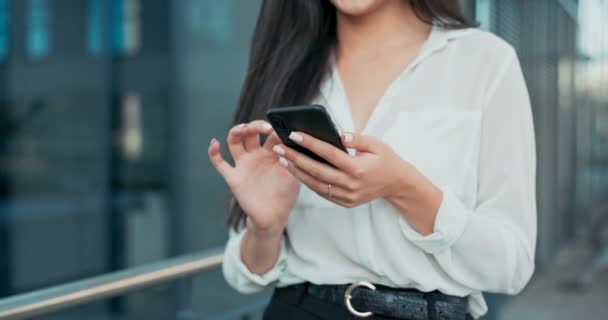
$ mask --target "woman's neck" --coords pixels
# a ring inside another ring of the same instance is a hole
[[[430,25],[420,20],[415,14],[407,1],[396,1],[390,0],[372,12],[359,16],[350,16],[337,12],[337,58],[341,60],[346,52],[348,57],[360,60],[367,60],[382,56],[386,51],[400,50],[414,45],[418,45],[426,40],[431,29]]]

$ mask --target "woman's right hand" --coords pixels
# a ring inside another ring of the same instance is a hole
[[[287,222],[288,217],[295,204],[301,183],[279,162],[279,158],[272,148],[282,142],[266,121],[257,120],[247,124],[241,124],[233,127],[229,132],[227,142],[229,150],[235,162],[234,167],[225,161],[220,152],[220,143],[216,138],[212,139],[208,151],[209,157],[213,165],[224,178],[239,204],[256,230],[277,234],[282,232]],[[262,147],[260,141],[260,134],[270,134]]]

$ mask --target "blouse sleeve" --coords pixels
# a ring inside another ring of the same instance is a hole
[[[240,252],[241,242],[247,228],[243,228],[239,233],[230,228],[229,237],[224,254],[224,258],[222,266],[222,270],[225,278],[229,285],[239,292],[246,294],[255,293],[263,290],[274,282],[278,280],[285,267],[286,251],[284,236],[281,240],[280,254],[274,266],[262,275],[252,273],[242,261]]]
[[[448,187],[438,186],[443,193],[443,199],[437,214],[433,234],[422,236],[409,226],[404,219],[399,220],[405,237],[427,253],[432,254],[444,271],[455,281],[472,290],[515,294],[522,290],[533,273],[536,235],[536,215],[535,182],[536,159],[533,123],[529,98],[517,56],[514,50],[510,49],[509,55],[486,94],[482,119],[478,176],[478,192],[475,208],[467,208]]]

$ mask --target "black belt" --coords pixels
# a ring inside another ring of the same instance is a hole
[[[443,294],[437,291],[425,293],[414,289],[399,289],[378,285],[374,285],[364,282],[357,282],[350,285],[317,285],[310,283],[297,284],[289,287],[304,286],[307,294],[334,304],[344,305],[352,314],[361,317],[376,315],[398,319],[425,320],[463,320],[472,319],[467,312],[467,299]]]

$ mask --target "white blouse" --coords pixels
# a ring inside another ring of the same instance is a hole
[[[492,34],[475,29],[452,30],[435,27],[414,61],[389,87],[371,115],[363,134],[379,137],[401,157],[415,166],[444,193],[432,234],[423,236],[416,232],[393,206],[381,198],[355,208],[345,208],[332,203],[303,186],[287,224],[287,236],[282,239],[281,252],[275,266],[263,275],[252,274],[240,259],[240,244],[244,231],[232,232],[226,247],[223,271],[228,283],[243,294],[257,292],[270,285],[285,286],[306,281],[318,284],[344,284],[362,280],[393,287],[418,289],[422,291],[438,290],[448,295],[469,296],[469,310],[476,319],[487,311],[482,291],[515,294],[521,291],[533,273],[536,235],[535,174],[536,161],[533,123],[528,93],[515,50],[505,42]],[[316,102],[327,107],[335,123],[345,131],[354,131],[354,126],[342,85],[334,65],[332,74],[322,85],[321,93]]]

